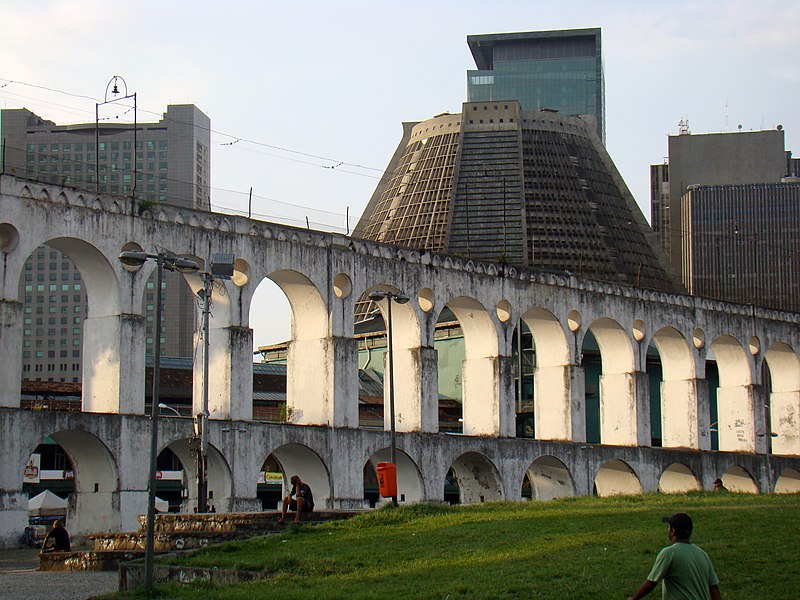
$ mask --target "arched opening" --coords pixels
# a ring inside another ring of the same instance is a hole
[[[637,495],[642,494],[642,488],[639,479],[631,467],[623,461],[618,459],[613,459],[602,464],[595,478],[595,486],[598,496],[603,497],[618,495]]]
[[[688,343],[681,333],[669,326],[656,332],[648,349],[646,360],[646,367],[649,380],[651,420],[651,441],[653,446],[693,448],[698,448],[700,433],[698,427],[699,420],[694,361]]]
[[[156,491],[156,511],[161,512],[171,512],[175,513],[192,511],[193,506],[187,506],[191,481],[191,474],[187,472],[179,456],[167,446],[158,455],[156,465],[157,472]],[[163,504],[159,500],[167,502],[166,511],[162,510]]]
[[[266,471],[269,467],[271,473],[281,473],[283,480],[279,498],[283,498],[290,490],[290,480],[293,475],[298,475],[302,481],[310,486],[314,497],[314,502],[317,509],[332,508],[332,484],[327,466],[316,452],[310,448],[301,444],[291,443],[275,448],[267,458],[262,468]]]
[[[443,496],[444,502],[454,505],[460,504],[461,500],[460,496],[460,492],[457,479],[452,466],[448,471],[445,477],[444,483]]]
[[[498,334],[493,322],[484,306],[475,299],[462,296],[450,300],[446,306],[456,318],[464,335],[464,358],[460,370],[456,369],[450,377],[443,372],[441,355],[439,359],[440,393],[444,390],[442,384],[450,380],[455,383],[460,373],[462,386],[463,433],[469,435],[489,435],[514,436],[515,429],[511,390],[503,388],[511,383],[505,379],[504,367],[498,355]]]
[[[156,491],[166,495],[172,509],[176,497],[175,493],[179,488],[182,500],[181,507],[182,512],[193,512],[198,505],[197,486],[197,451],[189,437],[170,441],[158,455],[158,469],[165,468],[160,478],[164,483],[157,484]],[[220,451],[210,443],[207,447],[207,478],[208,510],[213,506],[216,512],[225,512],[229,510],[232,487],[232,479],[229,465]],[[180,489],[177,485],[180,480]]]
[[[250,301],[249,324],[253,331],[253,352],[268,352],[271,356],[275,353],[282,352],[285,361],[286,344],[291,338],[292,309],[286,294],[276,282],[269,278],[264,278],[258,285]]]
[[[743,467],[736,465],[728,468],[722,476],[724,486],[731,492],[745,493],[754,494],[758,494],[758,488],[751,474]]]
[[[261,502],[262,510],[280,510],[280,506],[283,496],[283,483],[285,478],[290,479],[291,475],[286,476],[281,465],[272,453],[270,454],[264,462],[259,473],[257,485],[257,497]]]
[[[464,332],[457,317],[446,305],[438,316],[434,337],[434,347],[436,351],[436,367],[438,406],[438,431],[449,433],[464,433],[464,377],[465,343]]]
[[[780,475],[777,480],[775,488],[775,493],[800,493],[800,473],[797,469],[787,468]]]
[[[587,442],[596,443],[636,446],[638,442],[638,425],[633,353],[629,336],[615,320],[601,317],[592,324],[584,338],[582,347],[585,382]]]
[[[475,452],[464,453],[452,462],[451,468],[453,480],[459,491],[459,504],[476,504],[504,499],[501,479],[498,471],[494,464],[485,455]]]
[[[258,284],[251,298],[248,321],[253,332],[253,351],[257,361],[253,366],[253,419],[272,422],[283,422],[290,421],[294,415],[287,407],[288,352],[292,336],[292,309],[286,293],[273,279],[266,277]],[[280,490],[274,493],[273,487],[279,487],[282,483],[259,481],[259,497],[265,494],[262,504],[268,496],[270,504],[274,506],[273,499],[277,502],[281,499]],[[268,495],[265,485],[270,491]],[[277,499],[272,498],[276,494]]]
[[[357,371],[359,410],[359,422],[361,426],[391,429],[391,401],[393,397],[395,429],[399,431],[437,431],[438,419],[434,386],[424,378],[426,357],[425,349],[421,348],[419,324],[412,299],[403,291],[384,284],[368,288],[361,297],[366,298],[373,292],[388,295],[382,300],[357,302],[354,307],[355,331],[357,346]],[[393,365],[389,366],[389,354],[387,330],[390,313],[392,328],[391,340],[392,344]],[[403,385],[393,385],[389,376],[393,367],[395,379]],[[400,295],[402,302],[397,301],[395,297]]]
[[[561,497],[575,496],[575,485],[569,470],[563,462],[552,456],[541,456],[535,460],[527,470],[526,475],[530,479],[531,499],[548,500]]]
[[[666,468],[659,479],[659,492],[667,494],[676,494],[702,490],[702,487],[698,479],[688,466],[680,463],[673,463]]]
[[[536,434],[536,428],[534,390],[536,362],[535,343],[531,330],[524,320],[520,320],[512,335],[512,353],[514,384],[515,412],[515,425],[516,437],[527,438],[534,438]]]
[[[120,356],[119,288],[114,270],[99,250],[85,241],[72,238],[54,238],[35,249],[27,258],[19,283],[19,297],[23,305],[22,392],[35,401],[40,400],[50,408],[96,412],[135,412],[132,407],[120,406]]]
[[[774,454],[795,455],[800,454],[800,432],[796,424],[797,415],[800,414],[800,359],[789,345],[777,342],[765,353],[764,358],[768,367],[765,386],[766,412],[765,419],[766,429],[764,433],[767,443],[766,451]]]
[[[734,337],[724,335],[717,338],[710,346],[719,376],[719,384],[716,390],[716,403],[717,413],[716,426],[719,443],[719,450],[753,452],[755,448],[754,395],[752,384],[752,369],[744,348]]]
[[[425,501],[424,484],[418,465],[403,451],[398,449],[396,453],[397,459],[397,498],[399,504]],[[369,501],[371,506],[388,500],[383,499],[378,495],[376,468],[379,462],[390,462],[390,448],[383,448],[370,457],[364,467],[364,499]]]
[[[62,430],[45,437],[31,454],[27,465],[37,466],[37,469],[24,468],[23,490],[32,498],[47,489],[61,498],[67,500],[65,514],[70,534],[85,534],[104,530],[109,531],[120,530],[119,499],[119,482],[117,466],[113,456],[103,442],[90,433],[80,430]]]
[[[563,328],[555,316],[545,309],[536,308],[526,311],[514,333],[514,356],[516,379],[516,390],[517,436],[569,441],[573,439],[573,429],[569,380],[570,351]],[[543,351],[536,353],[537,347]]]
[[[265,349],[261,354],[277,369],[284,368],[286,373],[285,408],[279,404],[271,407],[279,419],[282,415],[287,422],[302,424],[332,424],[336,419],[339,426],[357,426],[357,408],[354,397],[352,403],[335,401],[335,395],[355,396],[356,391],[346,384],[347,379],[338,379],[332,369],[334,352],[328,330],[328,311],[319,288],[307,277],[301,273],[290,270],[277,270],[268,277],[281,288],[291,307],[291,338],[284,348]],[[318,376],[308,377],[308,365],[315,365]],[[335,414],[337,403],[345,412]],[[251,304],[251,313],[261,309]],[[333,385],[336,380],[342,385]]]

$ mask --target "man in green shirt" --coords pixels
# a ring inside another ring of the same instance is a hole
[[[668,537],[673,544],[660,551],[647,578],[636,593],[627,600],[639,600],[645,597],[657,586],[659,581],[663,581],[662,599],[667,600],[721,600],[719,581],[709,557],[706,552],[690,542],[693,525],[691,518],[686,513],[677,513],[669,517],[665,517],[661,520],[668,524]]]

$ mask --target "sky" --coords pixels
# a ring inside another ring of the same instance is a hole
[[[194,103],[210,117],[212,125],[212,209],[246,215],[252,185],[254,218],[330,231],[351,232],[400,139],[403,121],[421,121],[444,111],[459,112],[466,97],[466,71],[475,67],[465,39],[468,34],[601,27],[605,78],[607,150],[649,221],[649,164],[662,163],[667,153],[667,135],[678,133],[678,122],[687,118],[692,133],[770,129],[783,124],[787,149],[800,156],[800,2],[753,1],[543,0],[439,0],[306,2],[140,0],[134,3],[109,0],[4,0],[0,30],[0,108],[26,108],[58,124],[94,121],[94,109],[114,74],[123,77],[130,93],[137,92],[139,121],[157,121],[168,104]],[[289,339],[290,310],[278,288],[266,280],[257,291],[251,316],[255,346]]]

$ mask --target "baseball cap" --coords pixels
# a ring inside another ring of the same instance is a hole
[[[666,516],[662,518],[662,522],[670,525],[675,530],[677,534],[688,538],[692,534],[693,524],[692,519],[686,513],[676,513],[670,516]]]

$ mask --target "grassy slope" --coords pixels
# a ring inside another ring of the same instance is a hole
[[[679,511],[689,512],[696,524],[693,540],[712,556],[726,600],[798,596],[800,496],[691,495],[683,496],[660,495],[612,498],[573,498],[549,502],[497,503],[467,507],[419,506],[374,511],[346,522],[314,527],[290,528],[285,534],[232,543],[181,557],[180,564],[266,571],[275,574],[270,580],[222,588],[169,587],[162,592],[168,598],[326,598],[368,598],[495,599],[524,597],[556,599],[623,598],[635,591],[648,572],[657,551],[668,543],[660,517]],[[661,597],[658,589],[651,597]]]

